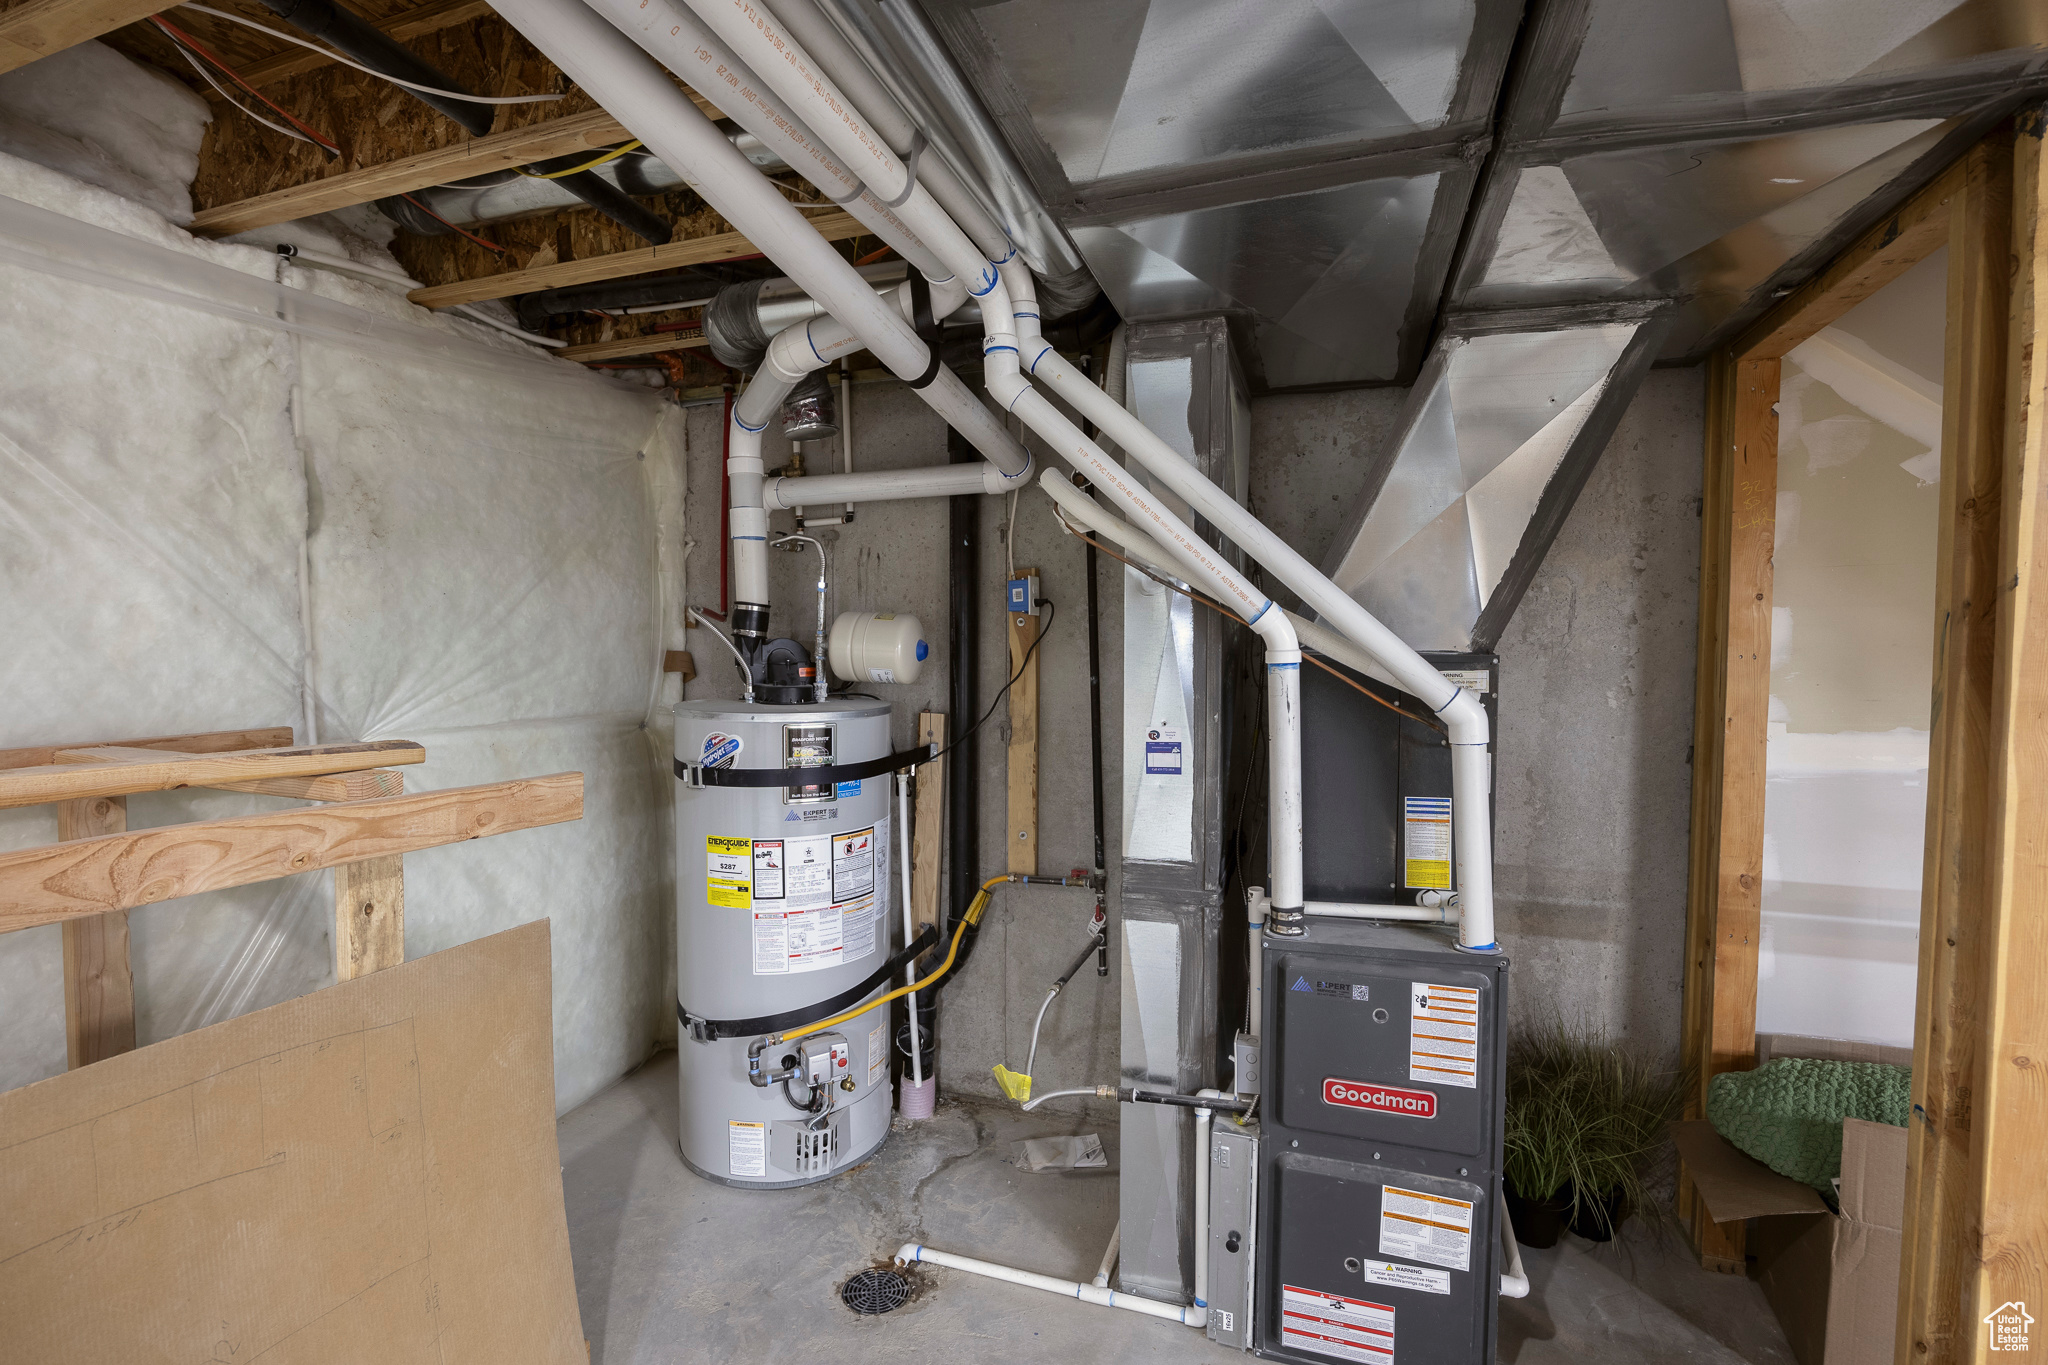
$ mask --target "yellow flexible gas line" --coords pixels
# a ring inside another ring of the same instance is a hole
[[[520,175],[530,178],[551,179],[565,178],[605,164],[641,147],[642,143],[636,139],[613,148],[591,160],[571,168],[551,173],[533,172],[522,167],[515,168]]]
[[[767,1046],[773,1046],[836,1026],[910,993],[924,988],[944,975],[952,968],[966,927],[978,923],[992,897],[992,888],[1013,878],[1006,873],[985,882],[971,903],[952,939],[947,956],[941,965],[925,978],[911,985],[899,988],[871,1002],[840,1014],[766,1039]]]

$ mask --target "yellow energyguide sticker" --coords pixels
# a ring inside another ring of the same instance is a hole
[[[751,839],[708,836],[706,840],[707,875],[706,898],[709,905],[726,908],[750,909],[752,905],[752,882],[753,860]]]

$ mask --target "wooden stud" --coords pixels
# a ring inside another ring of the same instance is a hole
[[[1011,673],[1020,674],[1009,692],[1010,737],[1007,754],[1007,871],[1014,874],[1037,875],[1038,820],[1038,657],[1032,646],[1038,638],[1042,622],[1038,615],[1011,612],[1006,619]],[[1036,575],[1037,569],[1019,567],[1013,573],[1017,579]]]
[[[0,808],[105,795],[119,795],[269,778],[312,776],[424,761],[425,750],[409,741],[389,741],[211,754],[181,754],[111,746],[57,751],[57,762],[43,766],[0,770]]]
[[[515,271],[416,290],[406,296],[412,302],[432,309],[547,289],[564,287],[720,261],[754,253],[757,249],[744,235],[736,232],[669,242],[663,245]],[[810,218],[811,226],[830,242],[865,234],[868,230],[850,215],[835,211]]]
[[[354,801],[401,794],[403,790],[402,774],[392,769],[372,769],[339,774],[305,777],[286,777],[204,784],[209,788],[287,798],[328,802]]]
[[[515,781],[179,825],[0,853],[0,933],[323,868],[582,818],[582,774],[563,773]]]
[[[62,751],[99,747],[164,750],[182,753],[213,753],[254,749],[286,748],[293,744],[294,732],[289,726],[239,731],[213,732],[185,735],[41,746],[0,751],[0,770],[49,765],[58,761],[56,755]]]
[[[1965,158],[1965,183],[1951,196],[1933,686],[1913,1079],[1898,1313],[1899,1359],[1909,1364],[1954,1359],[1978,1326],[1961,1312],[1974,1191],[1971,1110],[1985,983],[1984,907],[1991,899],[1992,818],[1990,782],[1999,581],[2007,364],[2012,145],[2006,137],[1981,144]]]
[[[68,1067],[75,1069],[136,1048],[136,1025],[128,923],[125,909],[65,921],[61,926]],[[127,809],[124,797],[114,796],[61,802],[57,807],[59,841],[70,841],[120,833],[127,828]]]
[[[15,70],[40,58],[106,34],[159,12],[165,6],[145,0],[26,0],[0,12],[0,74]]]
[[[560,358],[581,362],[635,357],[663,352],[708,347],[708,339],[701,335],[652,334],[565,347],[555,352]]]
[[[687,684],[697,676],[693,655],[687,650],[667,650],[664,655],[664,673],[680,674],[682,683]]]
[[[915,799],[912,882],[910,893],[914,925],[918,932],[939,922],[942,850],[945,819],[945,759],[919,764]],[[946,718],[943,713],[923,712],[919,713],[918,743],[945,746]]]
[[[335,869],[335,951],[337,980],[344,981],[404,963],[404,883],[403,856],[396,854],[338,865]]]

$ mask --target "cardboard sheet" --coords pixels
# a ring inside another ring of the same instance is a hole
[[[568,1244],[554,1122],[549,929],[539,921],[0,1095],[0,1309],[5,1359],[134,1365],[262,1360],[267,1365],[484,1365],[582,1365],[586,1359]]]
[[[1810,1187],[1779,1174],[1735,1148],[1705,1120],[1688,1120],[1672,1124],[1671,1132],[1686,1169],[1715,1223],[1765,1216],[1831,1212],[1822,1197]]]

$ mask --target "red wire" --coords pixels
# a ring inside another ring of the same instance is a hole
[[[248,92],[320,145],[338,154],[340,150],[336,143],[265,96],[210,50],[189,35],[159,15],[152,15],[151,22],[208,61]]]
[[[402,194],[399,196],[436,220],[473,242],[493,252],[502,254],[508,249],[479,237],[438,214],[409,194]]]

